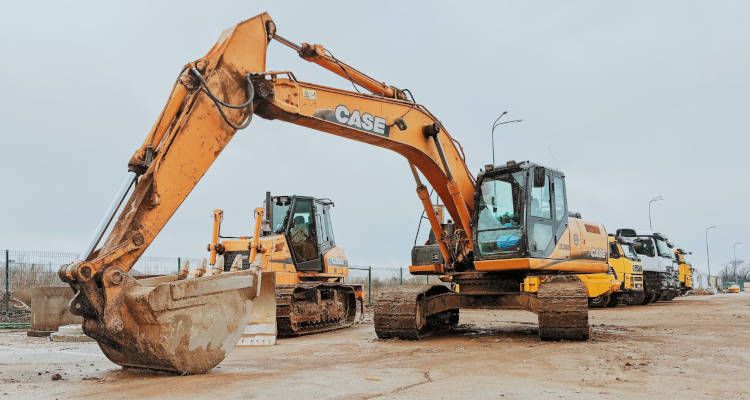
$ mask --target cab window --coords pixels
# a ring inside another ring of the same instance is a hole
[[[550,187],[549,176],[545,176],[545,183],[543,187],[532,187],[531,194],[531,216],[548,219],[551,218],[550,195]]]
[[[481,185],[478,209],[477,243],[479,252],[483,255],[510,255],[518,252],[522,234],[522,220],[523,206],[526,196],[526,171],[519,171],[514,173],[492,176],[483,180]]]
[[[332,246],[334,241],[330,224],[329,212],[330,208],[328,205],[317,203],[315,205],[315,218],[317,231],[319,242],[322,247],[328,247]]]
[[[529,222],[530,228],[531,251],[546,254],[549,247],[554,244],[554,235],[551,216],[550,180],[548,176],[544,176],[544,186],[534,188],[532,184],[530,199],[530,216],[532,217]]]
[[[567,215],[566,205],[565,198],[564,185],[562,177],[555,176],[553,180],[554,188],[555,219],[556,223],[562,223]]]
[[[611,242],[610,245],[610,255],[615,255],[619,256],[621,255],[619,251],[619,249],[616,242]]]
[[[289,232],[289,238],[298,263],[317,258],[317,250],[316,229],[313,217],[313,204],[312,199],[297,199],[294,203],[294,209],[291,215],[291,222]]]

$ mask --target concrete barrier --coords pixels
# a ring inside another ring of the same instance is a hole
[[[68,309],[68,303],[73,298],[74,294],[71,288],[67,287],[37,287],[32,289],[31,294],[31,306],[32,312],[30,329],[26,332],[28,336],[47,336],[52,332],[56,331],[61,325],[82,324],[83,320],[82,317],[72,315]]]

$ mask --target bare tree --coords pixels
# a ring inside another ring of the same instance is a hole
[[[750,264],[745,263],[745,261],[740,259],[735,260],[733,259],[723,264],[722,263],[723,267],[719,274],[724,282],[729,282],[750,281]]]

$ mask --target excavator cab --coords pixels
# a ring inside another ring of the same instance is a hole
[[[474,232],[475,256],[477,260],[489,260],[525,257],[550,257],[557,244],[563,237],[568,225],[568,217],[565,190],[564,177],[561,172],[530,163],[516,163],[511,161],[505,166],[500,168],[489,166],[478,176],[475,198],[476,207],[474,219],[476,226]]]
[[[582,220],[579,214],[569,214],[567,206],[564,175],[559,171],[533,163],[509,161],[505,166],[487,166],[478,176],[473,200],[476,205],[472,217],[473,265],[455,264],[456,271],[468,271],[473,266],[478,271],[504,271],[524,269],[539,270],[554,266],[559,271],[580,272],[607,272],[608,245],[606,232],[603,226]],[[436,241],[432,235],[427,245],[413,247],[411,273],[418,273],[424,267],[444,262]],[[454,236],[452,224],[444,224],[443,231]]]

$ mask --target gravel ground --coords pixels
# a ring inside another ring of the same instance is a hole
[[[523,311],[462,311],[460,327],[450,334],[417,342],[376,339],[371,322],[335,332],[279,341],[276,346],[239,348],[209,374],[194,376],[176,376],[123,369],[109,362],[94,343],[59,343],[27,336],[21,331],[0,331],[0,398],[177,398],[181,399],[204,398],[299,398],[356,399],[427,398],[431,399],[472,398],[594,399],[649,398],[672,399],[750,399],[750,373],[750,293],[682,297],[668,303],[590,311],[593,338],[587,342],[540,342],[534,315]]]

